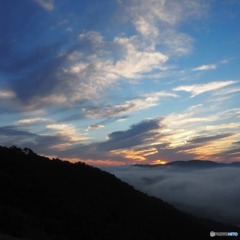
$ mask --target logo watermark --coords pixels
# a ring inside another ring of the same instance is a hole
[[[211,237],[220,236],[238,236],[238,232],[217,232],[211,231],[210,234]]]

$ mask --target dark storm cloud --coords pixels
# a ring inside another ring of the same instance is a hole
[[[158,129],[159,127],[158,121],[154,120],[148,120],[132,125],[129,130],[124,131],[120,131],[114,132],[108,135],[109,137],[109,141],[118,141],[125,140],[129,138],[133,138],[139,136],[141,136],[147,132],[151,131],[152,130]]]
[[[221,134],[212,136],[202,137],[195,138],[187,142],[194,144],[204,143],[213,141],[224,138],[229,137],[233,135],[235,135],[231,133],[227,133],[225,134]]]
[[[3,126],[5,127],[0,127],[0,135],[3,135],[8,137],[11,136],[32,137],[36,136],[36,135],[27,131],[21,130],[20,130],[17,128],[13,126]]]
[[[131,126],[129,130],[123,131],[112,132],[112,133],[108,135],[108,141],[101,143],[99,147],[104,149],[113,150],[126,148],[130,148],[136,146],[146,143],[146,139],[151,136],[151,137],[155,135],[156,134],[152,131],[159,129],[160,128],[158,119],[154,119],[150,120],[147,120]]]
[[[116,176],[132,185],[138,189],[143,191],[149,194],[160,198],[170,203],[183,210],[202,217],[210,218],[227,223],[240,225],[240,210],[239,206],[240,202],[240,189],[239,185],[240,179],[240,167],[225,167],[206,169],[197,169],[189,170],[179,167],[162,167],[150,168],[142,167],[126,166],[124,167],[104,167],[104,169],[116,175]]]

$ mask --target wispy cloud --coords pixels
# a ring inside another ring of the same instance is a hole
[[[113,41],[121,47],[126,51],[124,58],[117,61],[115,65],[111,66],[109,66],[111,72],[124,77],[129,78],[135,78],[139,77],[138,74],[149,72],[156,68],[161,69],[161,67],[168,59],[168,57],[164,54],[155,50],[147,49],[148,48],[142,49],[143,50],[136,48],[141,45],[140,44],[136,38],[124,38],[118,37]]]
[[[194,40],[193,39],[193,38],[185,33],[179,32],[175,30],[171,29],[169,29],[162,33],[159,41],[167,48],[166,50],[170,57],[178,57],[186,55],[190,53],[191,53]]]
[[[240,118],[240,108],[231,108],[233,109],[229,109],[224,111],[219,112],[219,116],[224,119],[229,119]]]
[[[7,135],[10,140],[21,145],[27,144],[42,153],[46,154],[50,152],[64,158],[75,159],[92,162],[100,160],[102,164],[109,161],[116,164],[120,162],[125,163],[144,162],[148,163],[153,162],[159,159],[165,160],[194,159],[206,159],[223,160],[227,161],[235,159],[238,155],[238,144],[228,144],[238,141],[240,135],[235,133],[239,124],[235,123],[229,124],[216,124],[223,121],[226,114],[230,117],[229,113],[224,114],[220,112],[208,116],[205,111],[205,117],[199,117],[206,109],[201,105],[197,105],[186,110],[185,112],[177,114],[171,114],[161,118],[149,119],[132,125],[128,129],[109,133],[107,140],[103,141],[93,142],[89,141],[86,130],[77,128],[71,124],[59,124],[53,123],[46,126],[47,131],[40,134],[33,134],[27,131],[22,128],[10,127],[1,128],[1,135]],[[93,124],[88,126],[87,130],[95,130],[103,128],[103,124]],[[214,123],[214,125],[209,125],[209,123]],[[233,110],[230,115],[233,116]]]
[[[146,1],[142,0],[138,1],[139,0],[132,0],[129,10],[132,15],[133,19],[133,23],[136,24],[137,29],[142,33],[145,34],[148,30],[144,28],[144,32],[138,24],[141,19],[148,22],[151,27],[157,27],[159,22],[168,23],[166,24],[174,25],[185,19],[190,16],[194,16],[194,17],[202,15],[205,9],[200,2],[196,0],[186,1],[184,0],[180,2],[175,0],[169,1],[159,0],[161,1],[155,0]]]
[[[74,125],[70,124],[58,124],[54,123],[56,124],[50,124],[46,126],[47,129],[52,130],[58,134],[59,136],[63,136],[67,138],[68,138],[68,142],[65,144],[70,145],[74,142],[77,142],[82,141],[88,139],[85,135],[84,137],[85,134],[82,130],[82,132],[77,129]]]
[[[143,78],[145,73],[150,73],[155,70],[159,71],[166,68],[165,65],[169,57],[155,49],[149,48],[146,44],[141,42],[137,36],[125,37],[116,37],[111,41],[106,41],[102,35],[98,32],[89,31],[81,33],[79,39],[79,44],[88,45],[86,52],[81,49],[76,49],[68,54],[67,55],[67,63],[68,67],[63,68],[60,75],[62,80],[60,82],[64,79],[68,79],[67,88],[71,89],[71,94],[67,99],[73,102],[76,101],[87,100],[92,101],[100,96],[102,91],[108,89],[118,81],[125,79],[135,80]],[[118,58],[115,57],[117,51]],[[64,86],[67,83],[63,82]],[[58,93],[61,93],[60,88]]]
[[[16,97],[16,96],[15,92],[8,90],[0,90],[0,99],[12,99]]]
[[[190,85],[180,86],[173,89],[175,91],[182,91],[189,92],[191,93],[191,97],[194,97],[201,94],[211,91],[217,90],[219,89],[230,85],[236,83],[236,81],[234,81],[230,80],[232,81],[216,82],[212,82],[204,84],[200,84]]]
[[[130,113],[141,110],[147,109],[155,106],[159,103],[160,99],[168,97],[177,97],[177,95],[172,93],[162,91],[160,92],[156,92],[144,94],[133,100],[126,101],[125,103],[116,105],[111,105],[103,107],[99,107],[87,108],[83,109],[83,112],[87,117],[92,118],[98,118],[111,117],[116,116],[122,114]]]
[[[42,7],[47,10],[50,11],[54,9],[54,0],[33,0],[36,2]]]
[[[149,2],[132,0],[130,3],[123,1],[121,5],[130,21],[137,31],[124,37],[121,33],[117,33],[111,38],[105,38],[103,32],[89,30],[81,31],[74,39],[71,46],[67,47],[63,43],[55,42],[29,53],[25,60],[25,64],[21,64],[22,69],[26,68],[30,70],[18,72],[19,79],[11,83],[11,87],[16,95],[16,99],[11,104],[23,110],[27,110],[54,105],[62,105],[71,106],[77,103],[87,101],[94,102],[98,102],[104,92],[110,90],[117,83],[127,79],[133,82],[143,78],[148,74],[152,73],[156,74],[164,72],[168,69],[168,62],[171,56],[176,56],[187,53],[191,47],[191,37],[185,33],[177,31],[177,24],[188,16],[195,17],[200,15],[204,12],[202,4],[197,0],[185,1],[180,3],[176,0],[168,1],[162,1],[150,0]],[[54,10],[54,0],[33,0],[47,10]],[[38,83],[38,87],[32,88],[32,91],[26,91],[26,86],[30,87]],[[12,67],[19,67],[19,63]],[[157,38],[152,38],[153,34]],[[164,23],[164,27],[160,26]]]
[[[218,131],[222,130],[226,131],[226,130],[230,129],[234,131],[238,129],[239,127],[240,129],[240,123],[228,123],[226,124],[222,124],[208,125],[205,127],[206,131],[210,132],[211,131]]]
[[[217,65],[215,64],[210,64],[208,65],[202,65],[197,67],[192,70],[195,71],[202,71],[209,70],[213,70],[217,68]]]
[[[240,151],[236,151],[236,146],[232,145],[231,143],[239,139],[239,134],[235,133],[231,135],[231,132],[225,132],[227,133],[220,134],[217,136],[212,136],[214,139],[214,137],[219,138],[212,141],[208,141],[205,143],[200,144],[200,146],[195,146],[192,148],[183,150],[185,151],[185,152],[194,154],[200,158],[198,159],[213,159],[217,161],[231,161],[236,161],[238,157],[240,156],[228,154],[232,152],[236,153]],[[220,136],[220,138],[217,137]],[[211,140],[211,135],[210,138]]]
[[[89,45],[89,49],[94,51],[86,56],[84,56],[80,51],[78,52],[76,51],[69,56],[69,59],[73,61],[73,63],[69,69],[65,69],[65,71],[76,75],[81,75],[87,77],[86,73],[91,74],[95,71],[89,71],[89,67],[96,71],[96,72],[100,78],[101,76],[100,72],[102,72],[102,76],[106,79],[107,83],[120,78],[120,77],[129,78],[139,78],[142,73],[150,72],[155,69],[161,69],[163,65],[168,59],[168,57],[162,53],[155,50],[147,47],[139,40],[137,36],[125,37],[115,37],[112,42],[106,42],[100,33],[94,32],[88,32],[80,34],[80,40]],[[107,45],[113,45],[120,55],[118,59],[114,61],[114,52],[109,51]],[[105,54],[109,56],[105,59]]]
[[[226,134],[221,134],[213,136],[206,136],[196,137],[190,140],[189,143],[195,144],[199,144],[203,143],[210,142],[220,139],[229,137],[235,134],[231,133],[224,133]]]
[[[226,142],[238,142],[237,135],[211,140],[216,136],[224,136],[238,130],[239,110],[236,106],[239,86],[226,75],[222,75],[223,80],[213,81],[210,74],[208,83],[199,81],[199,71],[218,68],[224,61],[198,66],[194,61],[198,55],[180,62],[180,57],[190,53],[194,46],[194,40],[188,26],[195,27],[196,19],[202,21],[207,11],[208,1],[192,0],[120,0],[106,7],[107,3],[99,4],[93,9],[91,3],[71,0],[62,2],[56,8],[57,0],[32,0],[30,1],[16,1],[15,5],[5,3],[1,15],[3,22],[11,22],[0,31],[3,36],[0,48],[2,55],[0,62],[1,73],[0,112],[4,119],[2,125],[15,124],[15,126],[2,128],[0,138],[2,144],[13,142],[22,146],[26,143],[41,153],[49,153],[50,149],[61,157],[78,158],[88,161],[129,162],[133,159],[152,162],[161,158],[171,159],[203,157],[215,157],[223,151],[227,154],[226,159],[231,159],[232,155],[236,156],[237,150]],[[231,109],[225,110],[230,104],[222,104],[223,98],[227,100],[234,99]],[[187,92],[192,98],[208,92],[205,99],[201,97],[192,99],[181,92]],[[195,68],[191,70],[185,70],[188,59]],[[18,14],[9,15],[5,8],[11,10],[13,6]],[[94,139],[87,137],[98,131]],[[187,80],[192,83],[182,84],[181,80]],[[197,54],[203,49],[197,49],[192,54]],[[126,122],[117,122],[128,118]],[[25,8],[29,11],[18,11]],[[225,67],[230,69],[230,64]]]
[[[218,116],[214,114],[206,115],[206,110],[203,104],[197,104],[199,105],[194,105],[188,108],[182,112],[180,113],[173,113],[169,114],[163,118],[162,123],[164,124],[174,131],[180,129],[185,129],[185,127],[190,128],[194,131],[194,126],[195,126],[200,123],[215,122],[218,118]]]
[[[133,163],[139,161],[144,162],[153,162],[159,159],[165,160],[194,159],[212,159],[219,160],[217,155],[228,149],[234,149],[234,147],[226,143],[231,142],[236,142],[238,138],[236,134],[231,132],[237,125],[228,126],[223,133],[217,129],[213,132],[204,126],[202,119],[198,119],[192,123],[184,121],[177,127],[173,125],[166,118],[158,118],[149,120],[133,125],[125,131],[112,132],[108,136],[108,140],[104,142],[94,143],[87,145],[71,149],[66,154],[66,150],[62,154],[71,156],[72,153],[78,152],[80,159],[90,159],[90,155],[94,159],[103,159],[104,157],[108,160],[115,160],[119,161],[121,158],[123,162]],[[236,156],[225,155],[227,156],[222,156],[221,160],[225,159],[226,161]],[[195,113],[196,115],[197,110],[192,109],[192,119],[196,118]],[[206,122],[216,121],[207,116],[205,120]],[[80,152],[85,148],[84,155]],[[182,119],[189,117],[185,114]],[[194,128],[192,124],[196,124]],[[176,117],[176,123],[178,121]]]
[[[89,125],[87,129],[88,130],[94,130],[104,128],[104,125]]]
[[[230,88],[222,89],[214,93],[215,96],[219,96],[228,95],[234,94],[240,92],[240,87],[236,87],[234,88]]]
[[[180,2],[175,0],[168,1],[162,0],[152,0],[148,1],[140,0],[134,0],[130,1],[126,1],[126,6],[129,17],[136,29],[139,34],[146,40],[147,40],[154,46],[158,44],[165,47],[168,53],[172,55],[183,55],[191,51],[192,45],[192,38],[188,35],[183,33],[176,30],[178,24],[183,21],[191,17],[196,18],[205,14],[207,10],[207,6],[201,3],[197,0],[186,1],[184,0]]]
[[[28,118],[26,119],[22,119],[17,121],[17,124],[23,125],[24,124],[34,124],[46,122],[50,122],[53,120],[46,118]]]

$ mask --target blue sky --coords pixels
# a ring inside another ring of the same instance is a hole
[[[0,28],[0,110],[1,114],[0,131],[0,144],[9,146],[14,145],[31,148],[38,153],[49,156],[56,156],[73,161],[81,160],[93,165],[117,165],[139,163],[159,163],[165,161],[196,159],[207,159],[223,162],[240,161],[240,144],[239,123],[240,111],[239,105],[240,79],[239,59],[240,47],[240,1],[160,0],[106,0],[102,1],[44,0],[9,1],[3,0],[0,12],[1,23]]]

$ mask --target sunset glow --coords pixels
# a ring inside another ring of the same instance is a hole
[[[164,165],[167,164],[167,161],[161,160],[156,160],[151,163],[151,164],[155,165],[160,164]]]
[[[178,160],[201,159],[223,162],[239,161],[240,157],[240,106],[239,96],[240,90],[240,70],[239,66],[240,40],[240,1],[174,0],[126,0],[80,1],[34,0],[18,1],[14,4],[4,0],[0,12],[1,22],[7,23],[1,28],[0,55],[0,109],[1,113],[0,132],[0,144],[7,146],[15,145],[32,149],[39,154],[55,156],[72,161],[83,161],[90,164],[97,165],[159,164]]]

